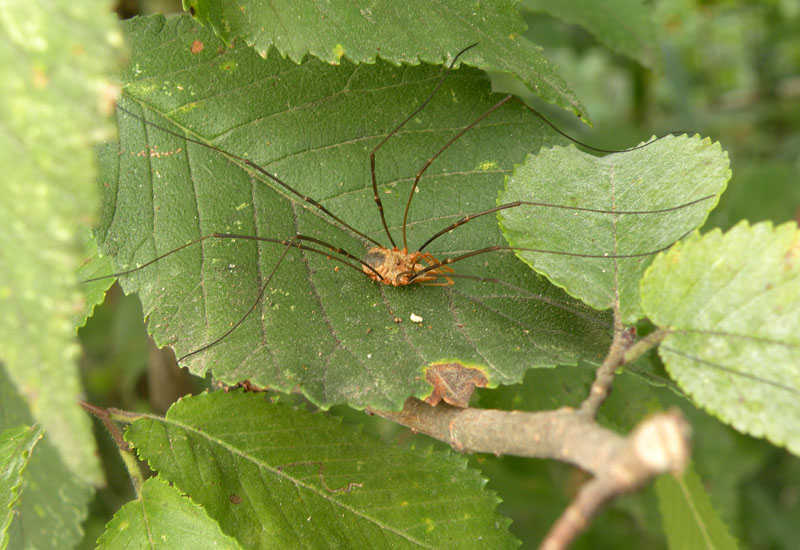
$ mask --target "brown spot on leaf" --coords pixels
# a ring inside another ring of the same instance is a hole
[[[241,501],[242,500],[240,496],[233,494],[229,497],[230,502],[235,505],[238,505]]]
[[[481,369],[467,367],[458,363],[444,363],[429,366],[426,370],[426,380],[434,386],[432,394],[424,401],[433,407],[443,400],[447,403],[456,407],[464,408],[468,407],[469,401],[476,387],[485,387],[488,381]]]
[[[233,385],[227,385],[221,382],[217,381],[218,387],[227,393],[227,392],[238,389],[242,389],[246,392],[250,392],[254,393],[265,392],[270,389],[267,387],[263,387],[257,386],[248,380],[246,380]]]
[[[204,47],[204,45],[202,41],[198,40],[194,40],[191,45],[191,51],[193,54],[197,54],[203,51]]]

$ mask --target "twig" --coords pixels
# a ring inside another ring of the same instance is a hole
[[[610,393],[616,369],[625,363],[625,353],[633,344],[635,332],[632,328],[627,330],[615,330],[615,335],[605,360],[596,373],[596,377],[592,385],[588,396],[581,405],[580,412],[590,417],[595,417],[599,408]]]
[[[541,550],[565,550],[579,534],[584,531],[603,504],[620,495],[640,488],[657,475],[664,473],[680,473],[687,465],[690,453],[689,443],[690,429],[680,413],[675,410],[645,419],[627,439],[627,444],[611,459],[606,470],[584,485],[577,496],[551,528],[540,545]]]
[[[606,477],[622,459],[632,453],[637,457],[633,462],[645,460],[652,462],[645,454],[664,453],[669,456],[688,457],[689,444],[686,424],[679,412],[662,413],[646,419],[626,438],[598,424],[581,412],[571,408],[539,412],[508,411],[469,408],[463,409],[443,404],[432,407],[416,399],[409,399],[401,411],[371,411],[376,414],[447,443],[456,450],[469,453],[478,452],[540,458],[550,458],[576,465],[598,477]],[[659,438],[653,438],[653,449],[631,449],[633,439],[642,437],[638,432],[655,428],[675,435],[665,436],[664,442],[669,441],[669,452],[659,443]],[[684,462],[676,458],[668,460],[657,473],[681,469]],[[626,457],[625,469],[631,469]]]
[[[595,417],[599,408],[610,393],[616,369],[659,343],[664,336],[656,332],[634,346],[635,331],[623,329],[621,323],[615,322],[615,335],[607,356],[597,373],[589,394],[578,410],[567,407],[552,411],[532,412],[458,408],[442,403],[434,407],[416,399],[407,400],[402,411],[372,411],[379,415],[445,442],[460,452],[484,452],[541,458],[550,458],[575,465],[593,474],[595,478],[587,483],[553,526],[541,544],[541,550],[564,550],[585,529],[599,509],[607,502],[620,495],[640,488],[657,475],[668,472],[681,472],[687,464],[690,453],[690,429],[678,410],[657,414],[642,421],[627,438],[597,424]],[[615,308],[615,319],[619,319],[619,310]]]

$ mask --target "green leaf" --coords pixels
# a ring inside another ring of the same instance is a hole
[[[82,524],[87,514],[88,503],[93,493],[92,487],[82,480],[67,467],[65,461],[50,441],[50,433],[45,433],[44,438],[36,445],[24,471],[23,486],[14,509],[14,518],[7,532],[9,538],[8,549],[23,549],[54,548],[68,550],[74,547],[82,538]],[[23,424],[32,425],[33,419],[26,404],[13,386],[2,363],[0,363],[0,431]]]
[[[87,254],[87,259],[77,272],[78,281],[84,281],[105,275],[113,270],[111,259],[98,251],[96,241],[88,227],[82,225],[77,232]],[[74,316],[73,322],[76,327],[81,327],[85,326],[87,319],[92,316],[95,307],[103,302],[107,291],[114,282],[114,278],[104,278],[81,284],[85,298],[83,307],[79,313]]]
[[[0,432],[0,515],[0,549],[6,549],[8,542],[7,530],[14,516],[14,507],[17,501],[23,480],[23,472],[30,459],[33,448],[42,437],[43,431],[41,427],[23,425],[12,428],[8,428]]]
[[[725,234],[717,230],[683,243],[656,260],[642,282],[643,308],[655,324],[672,332],[661,344],[659,352],[671,376],[701,406],[738,430],[786,447],[795,454],[800,454],[800,286],[800,236],[793,222],[774,228],[769,222],[751,226],[743,221]]]
[[[608,309],[618,300],[623,323],[633,323],[643,315],[639,302],[639,282],[654,252],[669,246],[688,232],[700,226],[724,189],[730,174],[727,156],[718,143],[696,137],[667,137],[642,148],[599,158],[578,151],[573,147],[557,147],[529,156],[524,164],[516,167],[497,203],[530,201],[584,208],[633,212],[669,209],[661,213],[645,214],[612,214],[548,208],[509,209],[499,212],[498,217],[506,239],[511,246],[562,252],[566,255],[547,254],[531,251],[518,251],[517,256],[571,294],[598,309]],[[675,207],[698,200],[695,204],[682,208]],[[582,254],[596,257],[581,257],[567,254]]]
[[[615,52],[625,55],[636,60],[644,66],[652,67],[656,58],[656,52],[654,46],[658,45],[658,31],[652,16],[652,7],[639,0],[606,0],[599,2],[592,0],[575,0],[568,2],[557,0],[525,0],[519,4],[520,9],[536,12],[545,12],[566,22],[582,26]]]
[[[348,548],[515,548],[515,540],[507,533],[507,522],[495,513],[498,498],[483,488],[484,481],[475,470],[466,469],[465,460],[448,452],[429,449],[405,449],[389,446],[333,418],[268,402],[263,395],[239,392],[218,392],[183,399],[171,407],[165,418],[140,418],[127,428],[126,438],[155,471],[191,497],[245,548],[318,548],[334,546]]]
[[[409,395],[424,397],[432,391],[424,376],[428,365],[454,362],[481,369],[491,386],[518,381],[526,368],[600,360],[609,344],[610,320],[557,290],[508,253],[483,254],[452,265],[458,274],[501,279],[504,284],[454,278],[455,285],[394,287],[373,282],[360,271],[329,260],[324,255],[290,249],[253,314],[220,343],[181,362],[197,374],[211,370],[217,378],[233,383],[244,380],[286,391],[299,389],[320,406],[346,402],[358,407],[399,408]],[[443,72],[437,66],[393,67],[385,64],[329,66],[314,59],[300,66],[273,56],[264,61],[247,47],[228,48],[185,16],[177,19],[145,18],[129,22],[130,42],[135,53],[122,104],[158,124],[254,161],[320,203],[366,235],[389,246],[372,196],[368,152],[434,89]],[[371,244],[340,228],[316,209],[252,168],[202,146],[178,138],[119,111],[121,144],[116,154],[104,156],[105,210],[97,235],[104,252],[113,257],[116,271],[134,268],[204,235],[217,231],[288,240],[297,232],[330,242],[361,258]],[[221,337],[254,305],[260,290],[287,247],[283,244],[211,238],[120,279],[126,292],[139,292],[150,330],[159,345],[172,344],[180,357]],[[508,104],[465,135],[435,161],[422,180],[408,217],[410,250],[466,214],[491,208],[504,176],[530,149],[563,141],[523,107]],[[400,246],[403,211],[415,174],[436,151],[495,101],[482,74],[463,68],[451,74],[435,99],[376,155],[378,187],[392,232]],[[426,250],[440,259],[503,242],[492,214],[475,219],[432,243]],[[424,318],[421,323],[410,322],[412,314]]]
[[[509,74],[520,80],[539,97],[588,119],[585,109],[544,55],[541,47],[522,36],[527,27],[516,8],[516,0],[497,0],[469,3],[458,0],[444,0],[434,3],[424,0],[407,0],[403,2],[388,0],[372,1],[367,8],[363,3],[340,1],[333,3],[308,0],[285,0],[266,3],[249,0],[236,3],[208,0],[184,0],[184,8],[193,12],[198,20],[209,25],[228,44],[240,36],[266,58],[270,47],[274,45],[281,54],[299,63],[308,53],[328,63],[339,64],[343,58],[356,63],[374,63],[378,57],[395,65],[406,63],[415,65],[421,62],[436,64],[448,62],[460,51],[473,43],[478,44],[460,60],[465,64],[482,70]]]
[[[691,466],[680,477],[662,475],[656,481],[655,486],[658,497],[665,532],[667,536],[670,550],[689,550],[702,549],[715,550],[735,549],[739,546],[712,506],[699,477]]]
[[[81,308],[81,297],[74,274],[83,257],[74,232],[78,225],[90,222],[98,201],[94,175],[95,167],[91,141],[111,132],[102,110],[109,111],[108,96],[112,88],[105,77],[119,51],[122,39],[110,14],[110,1],[79,3],[63,0],[52,3],[13,2],[4,6],[0,26],[0,120],[4,121],[0,138],[0,165],[4,166],[0,186],[0,215],[4,228],[0,233],[0,338],[1,354],[15,385],[30,401],[36,422],[41,424],[70,467],[84,479],[98,483],[102,480],[88,418],[76,405],[81,386],[75,363],[78,352],[73,323],[74,312]]]
[[[203,509],[158,477],[149,479],[143,484],[139,498],[125,505],[117,511],[98,541],[98,550],[111,550],[132,548],[169,549],[205,549],[236,550],[242,548],[234,539],[222,533],[218,524],[206,514]]]
[[[712,504],[724,522],[732,527],[732,534],[739,536],[747,531],[749,520],[745,522],[740,519],[746,516],[742,509],[744,484],[758,484],[756,476],[763,465],[770,462],[769,455],[784,452],[760,440],[753,439],[738,432],[702,410],[687,398],[682,398],[671,392],[661,392],[660,398],[665,407],[676,406],[680,408],[692,429],[692,459],[698,475],[702,478],[704,488],[709,494]],[[720,464],[724,464],[725,468],[720,468]],[[787,453],[787,457],[793,456]]]

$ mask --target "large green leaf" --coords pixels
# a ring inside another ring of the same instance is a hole
[[[515,548],[515,540],[507,533],[507,522],[494,511],[498,498],[484,488],[484,481],[476,471],[465,468],[465,460],[446,451],[393,448],[333,418],[268,402],[263,394],[218,392],[183,399],[172,406],[165,418],[141,418],[129,426],[125,436],[153,469],[187,494],[245,548],[279,547],[284,548]]]
[[[573,146],[553,148],[528,157],[524,165],[518,166],[497,203],[524,201],[566,205],[570,207],[631,212],[664,210],[657,214],[613,214],[549,208],[522,208],[500,211],[498,217],[510,246],[596,256],[588,257],[548,254],[532,251],[518,251],[518,256],[567,292],[598,309],[608,309],[618,301],[623,322],[631,324],[643,316],[639,301],[639,281],[653,257],[649,253],[668,246],[702,223],[724,189],[730,174],[727,155],[718,144],[706,139],[669,136],[640,149],[598,157],[579,152]],[[684,208],[673,208],[698,201]]]
[[[659,352],[668,370],[678,383],[699,405],[740,431],[763,437],[800,455],[800,235],[794,222],[774,228],[769,222],[750,226],[743,221],[724,235],[718,229],[683,243],[655,261],[642,282],[642,302],[647,315],[659,326],[672,332],[661,344]]]
[[[78,351],[72,319],[82,303],[74,273],[83,258],[74,230],[81,223],[90,223],[98,202],[92,141],[110,133],[109,121],[111,84],[104,77],[113,65],[122,41],[107,0],[79,3],[63,0],[55,2],[8,2],[3,5],[0,20],[0,165],[4,167],[0,181],[0,221],[0,311],[0,357],[6,364],[14,384],[31,403],[31,410],[71,468],[86,479],[99,484],[101,477],[88,417],[78,408],[77,399],[81,389],[75,361]]]
[[[41,427],[24,425],[5,429],[0,433],[0,549],[6,549],[8,542],[7,530],[15,513],[14,506],[17,500],[23,480],[23,471],[29,462],[34,445],[41,439],[43,432]]]
[[[469,45],[475,43],[479,45],[462,58],[463,63],[483,70],[513,75],[544,100],[571,110],[583,117],[587,116],[585,109],[547,59],[540,47],[523,36],[527,26],[516,8],[516,0],[493,0],[469,3],[458,0],[407,0],[402,2],[379,0],[366,4],[350,0],[341,0],[333,3],[314,0],[280,0],[267,3],[250,0],[233,3],[216,0],[184,0],[184,7],[192,11],[201,22],[209,24],[227,44],[241,36],[265,58],[273,43],[280,53],[298,62],[308,53],[328,63],[337,64],[344,58],[357,63],[374,63],[377,57],[393,64],[425,62],[435,64],[444,62]]]
[[[83,537],[82,524],[86,517],[88,504],[93,492],[92,487],[82,480],[67,467],[65,460],[50,441],[50,433],[45,433],[44,438],[36,444],[24,472],[23,485],[15,504],[11,525],[7,527],[8,547],[12,549],[26,549],[53,548],[68,550],[74,547]],[[23,424],[31,426],[33,419],[27,405],[15,388],[7,374],[4,366],[0,362],[0,431]]]
[[[138,498],[119,509],[107,526],[106,530],[98,540],[98,550],[126,550],[130,548],[142,548],[170,550],[177,549],[241,550],[241,546],[233,538],[222,533],[218,524],[206,514],[203,509],[159,478],[155,477],[147,480],[142,487]]]
[[[679,477],[664,475],[657,478],[655,486],[663,521],[664,529],[668,539],[670,550],[691,550],[703,548],[709,550],[735,550],[738,546],[736,541],[711,505],[709,498],[697,474],[691,466]]]
[[[632,58],[647,66],[653,66],[656,55],[656,49],[659,45],[657,28],[653,20],[653,8],[641,0],[605,0],[601,2],[594,0],[574,0],[567,2],[560,0],[524,0],[520,5],[521,9],[548,13],[569,23],[581,25],[595,36],[598,40],[617,52]]]
[[[375,283],[361,273],[314,253],[289,250],[252,316],[220,343],[181,362],[197,373],[209,372],[230,383],[246,379],[283,390],[300,389],[319,405],[347,402],[356,406],[399,407],[408,395],[425,396],[431,391],[424,372],[428,364],[457,362],[483,369],[490,386],[518,381],[526,368],[601,359],[608,345],[609,318],[585,307],[545,282],[508,253],[485,254],[452,265],[461,274],[502,279],[505,285],[457,278],[453,286],[392,287]],[[128,25],[134,57],[121,104],[160,125],[252,160],[319,202],[365,234],[387,244],[371,191],[368,152],[431,91],[442,75],[440,67],[333,66],[313,60],[299,66],[275,56],[263,60],[247,47],[227,48],[187,17],[137,19]],[[104,156],[102,182],[106,191],[104,215],[98,234],[104,252],[114,257],[116,270],[131,269],[213,230],[288,240],[297,232],[323,239],[362,257],[368,245],[257,171],[208,148],[178,138],[119,111],[121,145],[117,154]],[[125,290],[139,292],[156,342],[174,346],[179,356],[194,351],[225,333],[250,309],[286,247],[278,244],[214,239],[183,250],[121,279]],[[507,105],[465,135],[433,164],[412,204],[408,229],[411,249],[465,214],[492,207],[504,175],[531,150],[558,141],[539,120],[520,106]],[[463,68],[452,73],[433,102],[377,154],[377,176],[389,226],[398,241],[404,205],[415,173],[438,148],[496,101],[482,74]],[[437,240],[426,250],[442,258],[503,241],[492,214],[476,219]],[[424,318],[422,323],[410,323],[411,314]]]

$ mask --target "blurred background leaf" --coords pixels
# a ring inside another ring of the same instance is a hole
[[[107,76],[121,58],[122,38],[107,0],[89,2],[5,3],[0,21],[0,119],[4,124],[0,137],[0,163],[4,168],[0,181],[0,216],[4,226],[0,239],[0,357],[15,388],[26,398],[35,421],[45,429],[47,441],[60,453],[66,465],[87,482],[100,485],[102,479],[89,420],[77,403],[81,390],[76,360],[80,350],[76,342],[74,320],[83,306],[75,272],[85,255],[76,228],[91,224],[99,204],[93,144],[113,132],[107,116],[111,113],[116,89]]]
[[[36,444],[26,467],[19,496],[15,504],[8,532],[8,549],[45,548],[73,548],[83,537],[83,523],[88,513],[88,505],[94,492],[93,487],[71,470],[64,458],[45,433],[44,438]],[[0,431],[23,424],[31,425],[33,421],[28,404],[12,383],[2,363],[0,363]]]

